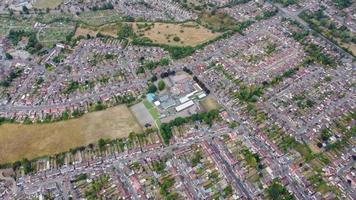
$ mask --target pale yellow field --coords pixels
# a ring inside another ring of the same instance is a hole
[[[137,34],[142,37],[146,37],[152,40],[154,43],[181,46],[195,46],[199,44],[203,43],[215,38],[215,37],[219,36],[219,33],[214,33],[210,30],[206,28],[195,23],[189,22],[191,23],[180,24],[158,23],[153,23],[151,28],[147,29],[143,28],[139,29],[137,24],[145,24],[143,23],[137,23],[133,24],[133,28],[136,33]],[[180,41],[174,41],[174,37],[178,37]]]
[[[60,5],[63,1],[64,0],[37,0],[33,5],[34,8],[43,9],[50,8],[48,9],[53,9]]]
[[[124,22],[127,24],[131,24],[133,29],[137,36],[142,37],[146,37],[150,39],[155,43],[160,44],[164,44],[176,46],[195,46],[213,39],[220,35],[220,33],[214,33],[210,30],[204,27],[192,22],[182,24],[164,23],[144,23],[142,22],[134,23]],[[113,23],[111,24],[107,24],[99,27],[83,26],[77,28],[75,35],[75,37],[82,36],[87,36],[87,33],[94,38],[99,31],[101,34],[113,37],[117,37],[117,33],[121,25],[117,23]],[[179,42],[174,40],[175,36],[179,38]]]
[[[67,151],[71,148],[86,145],[90,143],[96,143],[99,138],[120,138],[127,137],[130,132],[140,133],[142,129],[131,112],[126,106],[122,105],[107,109],[102,111],[85,114],[82,118],[75,119],[47,124],[34,124],[30,125],[14,124],[4,124],[0,126],[0,163],[9,162],[19,160],[25,157],[30,159],[46,155]]]
[[[216,110],[214,109],[219,109],[220,107],[220,106],[216,100],[210,97],[206,97],[205,99],[201,101],[201,104],[203,108],[207,111]]]

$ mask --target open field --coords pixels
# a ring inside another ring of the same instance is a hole
[[[157,23],[134,23],[133,28],[137,35],[141,37],[146,37],[152,40],[154,43],[171,45],[178,46],[195,46],[199,44],[203,43],[215,38],[215,37],[219,36],[219,33],[214,33],[210,30],[193,22],[181,24]]]
[[[215,109],[219,109],[220,107],[220,106],[216,100],[210,97],[206,97],[203,101],[200,102],[202,106],[206,111],[210,111]]]
[[[154,120],[149,111],[143,103],[144,102],[141,102],[129,108],[131,109],[133,113],[136,117],[138,121],[141,125],[143,127],[148,123],[152,125],[154,124]]]
[[[148,100],[144,100],[143,103],[146,108],[149,112],[154,120],[156,127],[159,128],[161,124],[160,117],[160,115],[158,111]]]
[[[204,13],[200,16],[201,24],[204,25],[206,27],[215,31],[225,31],[231,29],[232,29],[235,27],[236,23],[235,19],[234,19],[228,15],[227,15],[223,13],[218,13],[214,14],[208,13]]]
[[[151,40],[155,43],[160,44],[164,44],[176,46],[195,46],[202,43],[209,41],[220,35],[219,33],[214,33],[210,30],[193,22],[181,24],[167,23],[138,23],[126,23],[131,24],[133,29],[137,36],[149,38]],[[96,36],[96,34],[100,32],[101,34],[113,37],[117,37],[117,33],[121,26],[121,23],[112,23],[101,26],[82,26],[77,28],[75,35],[77,37],[81,35],[85,37],[88,33],[91,36]]]
[[[80,118],[48,124],[34,124],[30,125],[14,124],[4,124],[0,126],[0,163],[15,161],[25,157],[29,159],[61,152],[66,151],[72,148],[89,144],[90,143],[94,143],[101,138],[120,138],[127,137],[130,132],[136,132],[138,133],[142,131],[141,127],[137,122],[135,118],[127,107],[123,105],[97,112],[89,113]]]
[[[34,8],[41,9],[47,9],[45,8],[53,9],[60,5],[63,1],[64,0],[37,0],[33,5]]]
[[[0,37],[4,37],[4,36],[8,35],[9,31],[12,30],[19,30],[30,31],[34,31],[34,29],[33,27],[35,23],[33,20],[26,20],[19,18],[15,18],[0,16]]]
[[[77,19],[83,23],[90,26],[96,26],[96,27],[111,23],[117,22],[121,20],[122,20],[122,15],[116,11],[114,10],[101,10],[99,11],[88,11],[80,13],[79,17],[75,19]]]
[[[84,37],[88,35],[93,36],[91,37],[95,37],[99,31],[96,31],[91,29],[79,27],[76,29],[75,36],[75,37],[84,36]]]
[[[81,26],[77,28],[75,33],[75,37],[81,36],[85,36],[85,38],[88,34],[93,37],[94,37],[100,32],[101,34],[113,37],[117,37],[117,34],[119,27],[117,23],[112,23],[114,24],[109,24],[98,27],[99,28],[86,26]]]
[[[38,40],[44,45],[48,47],[52,47],[55,44],[59,42],[63,42],[66,41],[66,37],[70,34],[75,30],[75,24],[73,23],[58,23],[56,22],[49,25],[45,28],[38,32]]]
[[[340,46],[346,48],[350,51],[351,51],[353,55],[356,55],[356,44],[352,43],[353,42],[347,43],[340,42],[342,41],[339,39],[336,39]]]

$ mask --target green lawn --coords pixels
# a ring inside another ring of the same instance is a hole
[[[117,22],[122,20],[122,15],[114,10],[102,10],[98,11],[90,11],[82,12],[79,16],[79,20],[83,23],[90,26],[96,26],[96,27],[111,23]]]
[[[151,104],[148,100],[144,100],[143,103],[148,110],[152,109],[153,107],[152,102]]]
[[[154,105],[147,100],[144,100],[143,103],[153,118],[157,126],[158,129],[161,124],[160,117],[160,115],[158,111],[154,106]]]
[[[52,47],[55,44],[59,42],[63,42],[66,41],[66,37],[71,34],[71,32],[75,31],[75,24],[73,23],[58,23],[56,22],[51,24],[46,28],[42,29],[38,36],[39,36],[39,41],[44,45],[48,47]]]

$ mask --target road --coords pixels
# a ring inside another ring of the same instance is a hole
[[[217,144],[211,143],[210,142],[210,147],[213,151],[217,157],[217,160],[220,161],[220,165],[217,167],[224,167],[228,172],[227,177],[232,180],[230,181],[234,184],[234,188],[238,188],[238,189],[244,196],[244,198],[248,198],[246,199],[250,200],[254,199],[252,198],[250,193],[245,187],[242,182],[236,175],[232,166],[221,156],[220,151],[216,145]]]
[[[190,140],[176,143],[171,145],[149,150],[149,151],[130,154],[123,153],[116,156],[108,157],[104,159],[100,157],[93,161],[95,163],[99,163],[100,166],[93,164],[95,165],[84,166],[83,163],[78,163],[74,164],[71,168],[73,170],[66,170],[66,172],[60,173],[60,171],[55,169],[41,172],[35,175],[30,175],[31,179],[39,181],[33,182],[28,182],[23,185],[25,189],[30,192],[33,188],[36,189],[37,187],[42,188],[49,184],[57,183],[62,185],[66,178],[76,174],[89,173],[94,169],[98,167],[104,169],[112,169],[112,167],[115,167],[116,174],[119,179],[125,184],[125,186],[129,191],[132,199],[140,199],[138,195],[132,185],[130,180],[125,173],[123,169],[124,165],[133,161],[145,160],[149,158],[161,157],[170,154],[170,155],[174,154],[174,150],[178,148],[184,148],[203,141],[210,140],[214,137],[220,136],[224,134],[227,134],[233,131],[235,132],[238,130],[234,130],[227,128],[217,127],[217,130],[209,130],[202,132],[200,137],[191,138]],[[48,174],[58,174],[58,175],[51,176]],[[29,178],[28,176],[24,177],[25,180]],[[18,190],[15,187],[13,191]],[[194,192],[194,189],[189,191]],[[104,166],[111,166],[107,168]],[[64,170],[65,166],[61,169]]]
[[[260,148],[267,152],[272,159],[273,157],[274,163],[271,163],[277,165],[281,170],[284,166],[280,162],[277,155],[276,154],[272,148],[268,146],[256,136],[259,135],[252,133],[251,129],[256,131],[258,133],[259,131],[258,126],[257,128],[253,121],[249,123],[245,126],[243,122],[244,122],[234,111],[235,109],[230,105],[226,105],[226,103],[219,100],[223,99],[221,98],[216,94],[215,93],[213,88],[207,84],[205,84],[210,91],[211,91],[210,95],[211,95],[216,99],[217,99],[219,104],[226,110],[232,118],[232,119],[240,124],[239,128],[245,137],[250,138],[250,140],[254,140],[258,143]],[[290,169],[291,163],[289,163],[285,168],[285,173],[283,173],[283,176],[287,177],[290,183],[290,187],[292,187],[293,191],[293,192],[298,198],[303,199],[311,199],[305,191],[307,190],[300,184],[294,184],[298,182],[299,177],[295,177],[290,175],[289,171]],[[203,83],[205,79],[201,75],[197,75],[197,76]],[[242,185],[242,187],[241,191],[242,190],[244,194],[246,190]],[[249,127],[246,126],[248,125]],[[240,181],[239,179],[238,182]]]

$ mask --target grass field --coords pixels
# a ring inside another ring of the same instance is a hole
[[[86,28],[80,27],[79,26],[76,30],[75,35],[75,37],[84,36],[91,35],[89,36],[95,37],[98,32],[98,31]]]
[[[20,18],[16,18],[0,16],[0,37],[4,37],[4,36],[8,35],[9,31],[12,30],[21,30],[30,31],[34,31],[33,25],[34,27],[35,21],[33,20],[27,20]]]
[[[216,100],[210,97],[206,97],[203,101],[200,102],[202,106],[206,111],[210,111],[215,109],[219,109],[220,107],[220,106]]]
[[[98,11],[88,11],[80,13],[78,20],[85,24],[89,26],[93,26],[97,27],[108,24],[120,21],[121,19],[122,21],[122,15],[114,10],[102,10]]]
[[[44,46],[51,47],[55,44],[59,42],[63,42],[66,41],[66,36],[68,35],[75,30],[75,24],[73,23],[60,23],[56,22],[49,25],[45,28],[41,30],[38,34],[38,38],[39,40]]]
[[[93,37],[94,37],[100,32],[101,34],[113,37],[117,37],[118,27],[119,26],[115,23],[111,24],[109,24],[98,27],[81,26],[77,28],[75,33],[75,37],[82,36],[87,36],[88,34]]]
[[[219,33],[214,33],[210,30],[204,27],[192,22],[181,24],[159,23],[137,23],[133,24],[133,28],[137,35],[141,37],[146,37],[152,40],[154,43],[171,45],[178,46],[195,46],[213,39],[219,35]]]
[[[161,124],[160,117],[160,115],[158,111],[149,101],[145,100],[144,99],[143,103],[153,118],[156,124],[157,128],[159,128]]]
[[[351,51],[353,55],[356,55],[356,44],[352,43],[353,42],[347,43],[345,43],[341,42],[341,40],[337,38],[336,40],[339,44],[340,46],[346,48],[350,51]],[[355,35],[354,37],[356,37]]]
[[[201,24],[210,29],[217,31],[225,31],[230,29],[230,30],[234,28],[236,24],[236,20],[229,16],[224,13],[218,13],[214,14],[208,13],[204,13],[200,16]]]
[[[34,8],[41,9],[47,9],[45,8],[53,9],[60,5],[63,1],[64,0],[37,0],[33,5]]]
[[[135,118],[127,107],[123,105],[97,112],[89,113],[80,118],[48,124],[34,124],[30,125],[14,124],[4,124],[0,126],[0,163],[15,161],[25,157],[29,159],[61,152],[66,151],[72,148],[89,144],[90,143],[94,143],[101,138],[120,138],[127,137],[130,132],[141,132],[142,128],[137,122]]]

